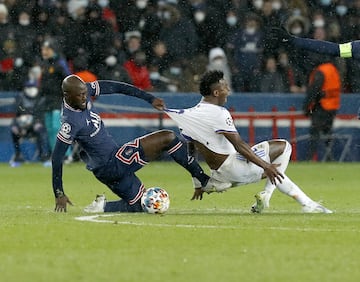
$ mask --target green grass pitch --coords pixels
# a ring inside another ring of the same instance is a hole
[[[254,200],[254,194],[262,189],[264,182],[233,189],[225,193],[205,195],[203,201],[189,201],[192,195],[191,180],[187,172],[173,162],[153,162],[138,173],[147,187],[158,186],[165,188],[171,196],[170,210],[165,215],[133,214],[113,214],[109,217],[99,216],[94,218],[96,222],[75,220],[84,215],[82,209],[94,199],[95,194],[105,192],[109,200],[118,199],[108,189],[96,180],[90,172],[86,171],[82,163],[64,166],[64,188],[75,206],[69,208],[67,213],[53,213],[54,203],[51,187],[51,169],[43,167],[39,164],[26,164],[18,168],[11,168],[6,164],[0,164],[0,281],[53,281],[156,281],[222,281],[327,281],[360,281],[360,228],[359,163],[290,163],[287,173],[313,200],[320,200],[328,208],[334,210],[335,214],[302,214],[300,206],[292,199],[276,191],[271,202],[271,208],[262,214],[250,214],[249,209]]]

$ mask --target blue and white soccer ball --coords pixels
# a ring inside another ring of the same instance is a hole
[[[163,189],[159,187],[152,187],[147,189],[146,190],[141,199],[141,203],[143,210],[147,213],[156,214],[160,214],[164,213],[168,210],[170,205],[170,201],[169,194]]]

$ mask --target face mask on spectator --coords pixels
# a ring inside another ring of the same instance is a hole
[[[314,21],[313,22],[313,26],[317,28],[318,27],[324,27],[325,25],[325,21],[322,19],[318,19]]]
[[[197,23],[200,23],[204,21],[206,16],[206,14],[202,11],[197,11],[196,13],[195,11],[194,18]]]
[[[99,6],[103,8],[108,6],[109,2],[108,0],[98,0],[97,2]]]
[[[298,35],[302,33],[302,28],[300,27],[295,27],[291,29],[291,33],[294,35]]]
[[[149,75],[151,80],[159,80],[160,76],[160,73],[158,72],[150,72],[150,74]]]
[[[280,1],[274,1],[276,2],[272,2],[272,6],[273,10],[277,11],[281,9],[282,5]]]
[[[147,6],[147,0],[137,0],[136,3],[136,7],[139,9],[145,9]]]
[[[30,20],[26,19],[20,19],[19,22],[20,25],[23,26],[28,26],[30,24]]]
[[[233,16],[228,16],[226,19],[227,24],[230,26],[235,26],[237,23],[237,17]]]
[[[321,5],[325,6],[329,6],[331,4],[332,0],[321,0],[320,3],[321,1]]]
[[[223,67],[225,63],[224,64],[224,59],[222,58],[217,58],[212,61],[212,65],[216,67]]]
[[[253,1],[253,5],[256,9],[260,10],[262,8],[263,4],[263,0],[255,0]]]
[[[162,14],[162,18],[166,20],[170,20],[171,18],[171,13],[168,11],[164,11]]]
[[[24,90],[25,95],[29,97],[30,98],[35,98],[38,94],[38,88],[34,86],[32,87],[25,87]]]
[[[247,27],[245,30],[246,33],[250,35],[251,35],[255,34],[256,30],[256,28],[254,27]]]
[[[177,92],[178,91],[178,87],[174,84],[171,84],[167,86],[167,89],[171,92]]]
[[[39,66],[36,66],[32,67],[29,71],[29,77],[31,80],[35,80],[36,81],[40,79],[42,71],[41,72],[41,67]]]
[[[180,67],[170,67],[170,73],[174,75],[180,75],[182,71]]]
[[[348,9],[347,6],[343,5],[337,5],[336,8],[336,12],[339,16],[343,16],[347,13]]]
[[[282,59],[279,59],[279,64],[284,67],[287,66],[288,66],[288,59],[284,58],[280,58]]]
[[[105,62],[108,66],[113,67],[117,62],[117,60],[115,56],[113,55],[108,56],[105,60]]]

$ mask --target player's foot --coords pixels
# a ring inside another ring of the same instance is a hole
[[[11,167],[17,167],[21,165],[21,164],[25,162],[25,161],[24,157],[20,154],[16,154],[10,161],[9,163]]]
[[[208,193],[209,194],[215,192],[223,192],[232,186],[232,184],[228,182],[223,182],[210,178],[207,183],[205,187],[201,187],[203,191]]]
[[[104,212],[104,208],[106,204],[106,200],[105,195],[96,195],[96,197],[94,201],[91,204],[84,208],[84,212],[89,213],[100,213]]]
[[[302,210],[303,213],[323,213],[330,214],[334,212],[326,208],[318,203],[313,201],[313,202],[310,203],[306,205],[303,205]]]
[[[269,206],[269,202],[268,195],[266,191],[261,191],[255,195],[256,202],[252,205],[251,210],[252,213],[260,213],[262,212],[264,208],[268,208]]]
[[[43,161],[42,164],[44,167],[51,167],[52,165],[52,164],[51,160],[45,160],[47,161]]]

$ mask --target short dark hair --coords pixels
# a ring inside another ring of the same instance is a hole
[[[201,79],[200,84],[199,91],[200,89],[200,94],[203,96],[207,96],[211,95],[212,92],[211,87],[213,84],[217,83],[222,79],[224,78],[224,74],[222,71],[216,70],[211,70],[213,71],[208,71],[204,73]]]

